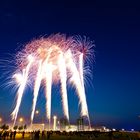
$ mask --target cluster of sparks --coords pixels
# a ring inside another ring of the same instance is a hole
[[[18,85],[16,104],[14,109],[11,115],[15,125],[17,118],[23,95],[26,87],[29,82],[33,83],[33,100],[31,116],[31,123],[33,123],[37,99],[41,85],[41,84],[45,85],[46,110],[46,116],[50,123],[51,115],[51,98],[52,84],[55,83],[60,82],[61,90],[62,103],[64,115],[69,122],[69,113],[67,92],[67,85],[68,81],[74,86],[77,92],[76,92],[78,96],[81,108],[81,116],[87,116],[89,121],[89,116],[87,104],[86,99],[84,83],[84,69],[89,66],[89,61],[93,53],[93,43],[86,38],[82,38],[78,36],[74,37],[66,37],[66,35],[60,34],[56,34],[48,37],[43,37],[32,41],[25,45],[24,49],[18,52],[16,56],[17,60],[18,70],[14,73],[13,77],[16,81]]]

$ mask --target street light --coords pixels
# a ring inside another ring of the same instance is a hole
[[[39,114],[39,110],[36,110],[35,113],[37,116]]]
[[[35,111],[36,119],[37,121],[38,119],[36,118],[39,118],[39,112],[40,114],[39,110],[37,110]]]
[[[23,117],[19,118],[19,122],[22,123],[23,122],[23,118],[21,118]]]

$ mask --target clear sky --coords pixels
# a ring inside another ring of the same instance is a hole
[[[140,129],[140,120],[137,115],[140,115],[140,60],[140,12],[139,3],[134,0],[130,2],[128,0],[120,1],[108,1],[100,0],[62,1],[52,1],[50,0],[46,1],[36,0],[18,1],[4,0],[0,2],[0,59],[13,59],[8,54],[14,56],[18,49],[22,48],[22,45],[36,37],[44,35],[49,35],[53,33],[64,33],[68,35],[85,35],[95,42],[95,63],[93,63],[93,79],[91,82],[93,83],[93,87],[88,86],[86,94],[90,117],[93,125],[105,125],[109,127],[131,129],[131,128]],[[10,114],[13,108],[15,99],[15,92],[9,88],[5,88],[1,85],[5,82],[3,77],[0,82],[1,86],[0,93],[0,114],[6,121],[10,120]],[[31,108],[32,90],[27,90],[24,95],[19,114],[19,116],[24,116],[25,118],[29,118]],[[79,117],[78,99],[72,89],[69,92],[69,97],[70,117],[72,123]],[[52,108],[52,113],[62,117],[62,108],[60,100],[60,96],[56,89],[59,87],[54,87],[53,91]],[[41,90],[38,98],[37,107],[41,113],[38,119],[45,115],[45,102],[43,93]],[[1,67],[0,72],[2,78],[4,72]],[[9,67],[7,65],[7,70],[10,71]]]

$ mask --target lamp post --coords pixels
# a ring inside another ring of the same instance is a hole
[[[56,129],[57,117],[58,116],[53,116],[53,128],[54,132]]]
[[[36,122],[38,120],[40,112],[38,111],[40,110],[36,110],[35,112],[36,118]]]

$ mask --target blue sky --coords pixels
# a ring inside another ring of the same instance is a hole
[[[139,38],[140,34],[140,11],[138,6],[138,2],[134,1],[133,2],[125,1],[123,2],[119,1],[115,2],[107,1],[76,1],[78,2],[72,1],[67,2],[63,1],[27,1],[21,2],[8,0],[1,2],[0,7],[0,59],[10,59],[12,58],[5,54],[10,54],[14,56],[17,51],[24,44],[36,37],[44,35],[49,35],[53,33],[64,33],[68,35],[85,35],[95,42],[95,61],[93,64],[93,74],[92,87],[88,87],[86,93],[90,116],[92,123],[98,125],[104,125],[111,127],[131,129],[131,128],[140,129],[140,120],[137,118],[140,113],[139,101],[140,97],[140,90],[139,86],[140,80],[140,56],[139,54],[140,50],[139,46],[140,46]],[[4,116],[5,120],[10,120],[10,114],[13,108],[15,95],[13,91],[1,86],[0,95],[0,115]],[[73,123],[79,115],[78,99],[73,90],[71,89],[68,96],[69,97],[70,117]],[[32,95],[32,91],[27,89],[24,95],[19,115],[29,118],[30,114]],[[52,105],[52,113],[62,117],[62,108],[60,100],[60,95],[55,86],[54,87]],[[44,93],[40,91],[38,99],[37,107],[42,112],[40,118],[45,114],[45,104]],[[4,74],[2,68],[0,71],[1,76]],[[3,77],[0,83],[3,86]]]

